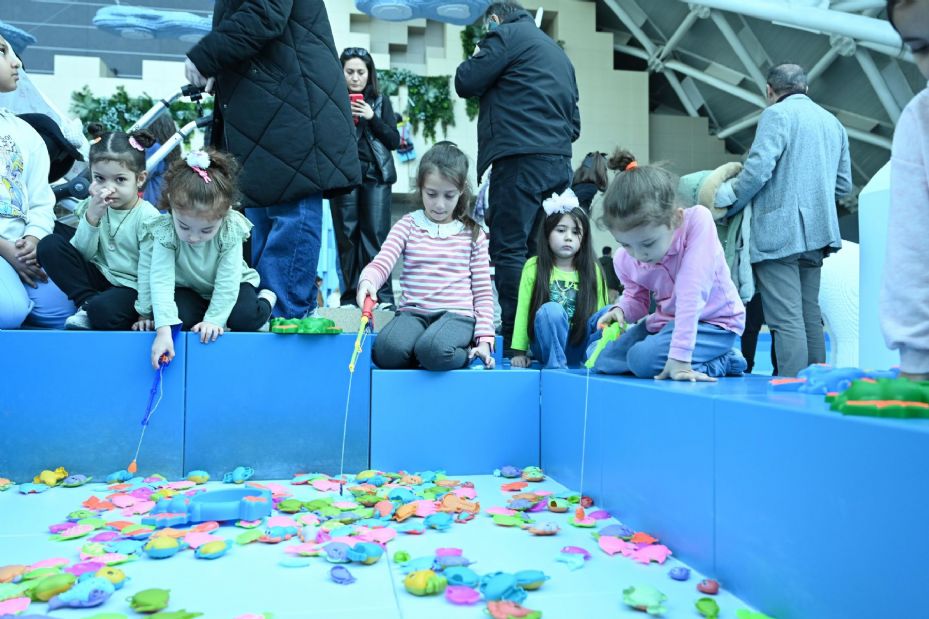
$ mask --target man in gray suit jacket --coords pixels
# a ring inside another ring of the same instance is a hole
[[[825,362],[825,343],[818,299],[823,257],[841,247],[835,198],[849,194],[852,187],[847,133],[839,121],[807,96],[807,78],[802,68],[791,63],[772,67],[767,76],[768,108],[762,113],[753,143],[742,172],[732,184],[738,201],[730,212],[736,212],[751,202],[752,208],[750,255],[766,321],[775,336],[775,351],[780,376],[792,377],[809,364]]]

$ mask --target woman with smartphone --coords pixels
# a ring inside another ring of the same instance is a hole
[[[391,186],[398,180],[392,153],[401,144],[395,116],[388,97],[381,95],[378,88],[376,69],[371,55],[363,48],[351,47],[345,49],[340,56],[354,118],[359,158],[362,166],[362,185],[349,193],[331,198],[333,221],[338,244],[343,282],[341,301],[343,305],[354,304],[358,279],[361,271],[378,253],[391,225]],[[378,293],[379,307],[393,310],[394,299],[390,277]]]

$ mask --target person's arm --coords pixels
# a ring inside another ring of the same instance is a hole
[[[851,193],[853,187],[851,166],[847,133],[843,129],[842,134],[842,142],[841,151],[836,180],[836,193],[837,197],[844,197]]]
[[[529,350],[530,343],[528,333],[529,312],[537,274],[537,262],[536,258],[530,258],[525,264],[521,275],[518,294],[518,300],[511,345],[512,349],[524,352]]]
[[[490,263],[488,249],[488,237],[480,230],[476,243],[472,247],[470,261],[471,287],[475,317],[474,341],[475,345],[469,352],[469,360],[479,356],[487,369],[492,369],[495,364],[492,354],[494,349],[495,333],[493,322],[493,294],[490,276]]]
[[[771,178],[778,162],[786,147],[788,135],[786,119],[774,106],[762,113],[757,128],[755,138],[746,161],[740,174],[733,180],[732,187],[737,199],[736,203],[729,209],[728,216],[732,216],[744,208],[758,193]]]
[[[223,68],[241,64],[256,55],[270,41],[280,36],[284,32],[293,8],[294,0],[244,0],[234,12],[226,16],[186,54],[204,77],[215,77]]]
[[[458,96],[463,98],[483,96],[496,81],[507,67],[508,60],[505,42],[498,32],[489,32],[480,42],[478,51],[458,67],[455,78],[455,88]]]
[[[88,214],[91,199],[89,198],[81,202],[75,210],[75,214],[78,218],[79,222],[74,234],[70,241],[71,245],[77,249],[85,260],[90,261],[96,254],[99,248],[100,238],[100,217],[95,218],[96,223],[91,223]]]
[[[616,258],[614,260],[614,267],[623,286],[623,294],[614,306],[620,308],[623,312],[625,322],[632,324],[647,315],[650,302],[650,293],[649,289],[641,285],[633,279],[632,273],[626,270],[624,264],[625,250],[618,249]]]
[[[900,371],[906,375],[916,376],[929,374],[929,270],[925,268],[926,240],[929,236],[929,151],[925,138],[929,133],[929,98],[920,95],[901,115],[894,136],[891,160],[891,190],[886,251],[880,302],[880,321],[887,347],[900,351]]]
[[[220,255],[215,278],[213,292],[206,312],[202,322],[210,324],[225,329],[227,320],[237,300],[242,281],[243,265],[243,255],[241,245],[228,248]]]
[[[22,237],[33,237],[38,241],[53,232],[55,219],[54,210],[56,199],[48,181],[50,162],[47,148],[39,135],[23,121],[21,121],[28,131],[21,132],[24,136],[25,144],[21,146],[27,158],[22,172],[27,193],[28,204],[25,215],[25,229]]]
[[[704,206],[691,207],[689,220],[685,222],[685,231],[684,248],[680,266],[675,281],[675,292],[676,296],[674,326],[669,353],[669,357],[678,361],[690,363],[696,341],[698,322],[715,283],[716,251],[720,249],[716,229],[711,214]]]
[[[396,123],[396,118],[388,97],[383,95],[382,104],[382,112],[381,116],[375,115],[368,121],[368,125],[374,137],[392,151],[396,150],[400,144],[400,135]]]
[[[181,322],[175,300],[175,250],[164,245],[158,241],[154,241],[152,247],[150,273],[150,290],[154,319],[154,326],[156,330],[165,327],[170,327]]]
[[[137,298],[135,302],[135,309],[138,315],[142,319],[147,319],[152,318],[151,270],[153,247],[153,240],[150,234],[141,234],[140,245],[139,260],[137,270]]]
[[[576,78],[572,77],[574,101],[575,100],[572,118],[572,142],[574,142],[580,137],[581,129],[581,119],[579,105],[579,94],[576,82]]]
[[[411,216],[405,216],[392,227],[378,254],[363,270],[358,281],[368,281],[372,283],[375,290],[379,290],[387,281],[397,261],[403,253],[413,224]]]

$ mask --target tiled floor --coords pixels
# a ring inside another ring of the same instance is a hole
[[[473,520],[443,532],[428,530],[424,535],[400,535],[388,544],[388,554],[373,566],[347,564],[357,583],[341,586],[328,580],[331,564],[321,557],[312,558],[308,567],[286,568],[279,565],[286,547],[299,542],[293,540],[271,545],[257,543],[234,547],[230,553],[214,561],[197,560],[189,550],[163,561],[144,558],[120,566],[132,580],[101,607],[83,610],[62,609],[49,613],[54,617],[85,618],[104,612],[135,616],[125,599],[144,588],[171,589],[170,611],[202,612],[206,618],[230,618],[247,613],[272,612],[274,619],[320,618],[335,619],[457,619],[486,617],[483,606],[455,607],[441,596],[418,598],[404,591],[402,569],[390,559],[401,549],[416,557],[433,555],[438,547],[460,547],[478,574],[539,568],[552,578],[540,590],[530,592],[524,606],[543,611],[545,619],[572,619],[580,617],[644,617],[622,604],[622,589],[631,585],[653,585],[668,595],[666,617],[697,617],[694,602],[702,596],[694,587],[703,577],[695,572],[687,583],[669,579],[668,570],[682,563],[672,558],[663,565],[642,565],[619,555],[611,557],[599,550],[592,529],[575,528],[566,523],[571,514],[533,513],[535,520],[556,522],[562,529],[553,537],[536,537],[521,529],[498,527],[484,511]],[[102,497],[109,493],[104,485],[96,484],[73,489],[56,488],[39,495],[22,495],[14,488],[0,494],[0,565],[28,564],[55,556],[75,561],[84,540],[51,542],[46,527],[61,521],[92,494]],[[508,497],[498,488],[503,480],[488,475],[466,478],[473,482],[483,509],[504,505]],[[593,555],[582,569],[574,571],[556,560],[562,546],[581,546]],[[717,598],[723,618],[734,618],[737,609],[747,606],[723,590]],[[298,499],[307,500],[321,494],[306,486],[287,486]],[[560,484],[550,480],[529,486],[528,490],[565,491]],[[233,540],[243,529],[224,525],[216,533]],[[43,614],[46,604],[34,602],[28,613]],[[119,512],[104,513],[105,520],[124,519]],[[617,522],[604,519],[597,528]],[[660,538],[662,531],[648,532]]]

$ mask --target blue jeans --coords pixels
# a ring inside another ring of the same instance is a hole
[[[652,378],[661,373],[667,361],[675,322],[670,322],[656,334],[649,334],[643,321],[632,326],[617,340],[606,345],[595,363],[595,371],[610,374],[631,373],[640,378]],[[743,356],[734,348],[738,339],[737,335],[720,327],[699,321],[691,364],[694,370],[703,372],[712,377],[742,374],[747,366]]]
[[[557,302],[548,302],[541,305],[538,309],[534,319],[534,336],[531,346],[533,357],[547,369],[563,369],[569,366],[578,366],[584,361],[589,335],[595,330],[596,320],[592,323],[588,320],[588,338],[580,345],[570,344],[568,340],[570,325],[567,314],[563,307]]]
[[[261,278],[261,287],[270,289],[278,295],[278,301],[272,312],[272,317],[302,318],[313,312],[317,304],[317,269],[321,243],[322,211],[322,195],[315,194],[294,203],[261,208],[246,208],[246,216],[254,225],[252,232],[252,261]]]
[[[37,327],[58,329],[63,328],[65,320],[77,311],[76,307],[58,287],[50,280],[46,283],[39,283],[36,289],[23,283],[15,270],[6,260],[0,258],[0,329],[18,329],[24,324]]]

